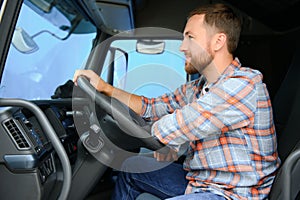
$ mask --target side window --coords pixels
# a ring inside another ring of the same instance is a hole
[[[171,92],[182,84],[186,82],[186,73],[184,70],[184,64],[185,62],[183,54],[178,50],[181,43],[181,40],[164,40],[164,44],[165,44],[163,52],[155,54],[149,53],[141,53],[136,50],[137,44],[137,40],[117,40],[111,43],[111,49],[117,49],[115,53],[111,50],[109,54],[107,55],[101,77],[107,81],[111,80],[107,77],[113,76],[113,85],[129,92],[150,97],[155,97],[168,92]],[[128,62],[126,64],[126,57]]]

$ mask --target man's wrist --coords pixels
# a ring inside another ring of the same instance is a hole
[[[112,96],[113,86],[109,85],[111,84],[106,83],[102,86],[101,90],[98,91],[100,91],[106,95],[108,96]]]

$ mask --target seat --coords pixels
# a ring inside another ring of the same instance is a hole
[[[269,197],[270,200],[281,200],[300,199],[300,161],[299,163],[300,155],[300,132],[299,128],[300,110],[300,47],[295,52],[293,58],[286,76],[274,98],[273,104],[274,118],[276,127],[278,142],[278,148],[279,156],[282,160],[282,164],[274,181]]]

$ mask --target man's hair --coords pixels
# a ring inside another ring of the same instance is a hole
[[[204,14],[204,23],[212,27],[216,27],[217,31],[224,33],[227,37],[227,45],[228,51],[232,54],[233,54],[237,47],[239,40],[242,24],[241,18],[240,17],[230,6],[223,4],[218,3],[220,4],[210,4],[201,6],[197,8],[190,12],[188,19],[193,16],[195,15],[199,15]]]

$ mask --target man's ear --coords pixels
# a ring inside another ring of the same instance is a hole
[[[213,50],[214,49],[216,51],[218,51],[224,47],[226,47],[227,36],[223,33],[217,33],[215,36],[214,40],[215,39]]]

